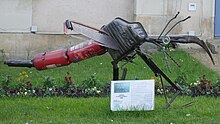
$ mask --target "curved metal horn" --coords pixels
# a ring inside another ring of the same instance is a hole
[[[180,43],[194,43],[199,45],[200,46],[206,51],[210,58],[213,64],[215,65],[215,63],[211,53],[209,49],[203,40],[200,40],[198,37],[194,36],[170,36],[171,42]]]

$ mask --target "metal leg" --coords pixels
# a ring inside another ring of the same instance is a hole
[[[127,72],[127,68],[123,68],[123,73],[121,79],[121,80],[125,80]]]
[[[177,90],[177,91],[171,99],[172,100],[168,101],[168,98],[166,93],[164,84],[162,78],[161,74],[160,76],[159,76],[161,81],[164,95],[166,104],[165,109],[167,109],[176,98],[179,94],[180,92],[180,90]]]
[[[119,70],[118,63],[113,61],[112,63],[113,67],[113,80],[119,80]],[[123,68],[123,71],[122,75],[121,80],[125,80],[127,72],[127,68]]]
[[[177,91],[176,92],[169,102],[168,101],[165,107],[166,110],[176,98],[179,94],[181,92],[179,90]]]
[[[170,105],[176,98],[179,94],[182,89],[180,85],[178,84],[173,83],[169,78],[169,77],[166,76],[164,72],[163,74],[163,71],[159,69],[159,67],[149,58],[143,53],[139,50],[136,50],[137,53],[144,61],[155,74],[156,76],[160,76],[161,81],[163,90],[164,92],[164,96],[166,100],[166,104],[165,109],[167,109]],[[162,77],[172,86],[176,89],[176,92],[169,102],[168,101],[168,100],[165,89],[162,79]]]
[[[164,83],[163,82],[161,74],[160,77],[159,75],[162,86],[164,94],[165,100],[166,100],[166,104],[168,104],[168,100],[167,95],[165,89]]]
[[[112,63],[113,65],[113,80],[118,80],[119,78],[119,70],[118,63],[117,63],[113,61]]]
[[[159,67],[149,58],[143,53],[141,51],[137,50],[136,51],[137,53],[144,61],[155,74],[157,76],[161,75],[165,80],[177,90],[181,90],[181,87],[178,85],[172,82],[169,78],[164,72],[163,74],[163,71],[159,69]]]

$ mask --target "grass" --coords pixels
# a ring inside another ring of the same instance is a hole
[[[165,101],[163,97],[157,96],[155,100],[155,104],[156,106],[154,111],[124,112],[110,112],[110,101],[109,97],[97,98],[68,98],[54,97],[50,98],[48,97],[44,98],[28,97],[4,97],[0,98],[0,123],[54,123],[127,123],[149,123],[166,124],[193,123],[191,124],[202,123],[207,124],[211,123],[215,124],[220,122],[220,98],[197,97],[194,100],[190,97],[181,96],[177,98],[168,110],[164,110]],[[0,65],[0,72],[1,80],[8,75],[12,76],[11,86],[16,86],[18,77],[20,72],[25,71],[29,73],[29,79],[34,86],[41,86],[45,76],[49,76],[54,78],[56,82],[56,85],[63,85],[66,72],[71,72],[71,74],[75,83],[80,83],[88,77],[94,74],[103,84],[112,80],[112,73],[111,58],[108,56],[100,56],[83,61],[78,63],[72,64],[69,66],[42,71],[38,71],[33,68],[10,68],[2,63]],[[220,78],[219,74],[207,68],[187,53],[180,51],[170,53],[182,66],[180,69],[171,62],[172,73],[169,73],[166,68],[165,63],[163,60],[163,54],[159,53],[152,55],[153,59],[169,77],[173,80],[184,72],[187,76],[187,82],[190,83],[196,80],[200,77],[205,74],[210,81],[214,82]],[[136,58],[135,61],[138,65],[131,64],[125,65],[128,69],[127,79],[148,79],[155,74],[153,74],[140,58]],[[186,108],[181,108],[182,105],[193,100],[193,102],[193,106]]]
[[[9,67],[0,62],[0,77],[5,77],[8,75],[12,75],[12,81],[11,85],[14,86],[17,84],[17,80],[20,72],[24,71],[28,72],[29,76],[29,80],[31,81],[34,86],[41,86],[44,79],[47,76],[54,78],[56,82],[56,85],[61,85],[65,84],[64,79],[66,72],[70,72],[74,82],[79,84],[83,82],[87,78],[94,74],[98,80],[99,80],[104,84],[112,80],[112,68],[111,61],[112,61],[110,56],[101,56],[88,59],[78,63],[74,63],[68,66],[52,69],[42,71],[38,71],[34,68],[28,69],[30,68],[15,68]],[[181,51],[170,52],[171,54],[177,61],[181,66],[179,69],[174,63],[170,61],[170,65],[172,70],[172,74],[168,72],[165,62],[163,59],[163,53],[157,53],[152,56],[152,58],[163,71],[173,80],[174,80],[183,73],[186,74],[187,80],[188,83],[192,83],[197,80],[205,74],[208,79],[213,83],[220,78],[219,74],[207,68],[203,65],[197,60],[189,55],[188,53]],[[136,64],[127,64],[128,71],[126,79],[148,79],[154,76],[153,72],[149,69],[147,65],[138,57],[134,60]],[[121,66],[124,63],[120,63]]]
[[[163,110],[164,104],[164,98],[159,96],[156,99],[155,104],[156,106],[154,111],[124,112],[114,112],[110,111],[110,99],[106,97],[104,98],[62,98],[58,97],[50,98],[15,98],[11,97],[1,98],[0,103],[0,123],[4,124],[7,123],[34,123],[51,123],[55,124],[76,123],[130,123],[140,123],[147,124],[145,123],[168,124],[180,124],[184,123],[191,124],[201,124],[199,123],[208,124],[216,124],[220,122],[220,99],[216,98],[198,97],[194,99],[187,97],[182,96],[177,98],[172,105],[168,110]],[[181,108],[181,104],[182,105],[193,100],[193,105],[193,106],[186,108]]]

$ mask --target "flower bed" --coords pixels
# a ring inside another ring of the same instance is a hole
[[[10,76],[6,76],[4,80],[2,82],[1,80],[0,91],[0,95],[1,97],[6,96],[24,96],[45,97],[52,96],[73,97],[95,97],[108,96],[110,93],[110,83],[106,83],[105,85],[101,85],[100,81],[96,79],[95,75],[90,76],[90,77],[85,80],[84,80],[82,84],[78,84],[73,82],[69,72],[67,72],[65,78],[64,76],[64,80],[65,84],[62,86],[54,86],[54,79],[50,77],[45,77],[44,81],[43,82],[43,86],[39,87],[34,87],[32,83],[28,79],[29,75],[25,72],[21,72],[19,77],[17,78],[18,83],[15,88],[8,87],[11,81]],[[181,85],[183,89],[181,92],[182,95],[187,95],[195,97],[196,96],[204,96],[202,95],[216,97],[220,96],[220,80],[216,81],[215,85],[212,85],[210,80],[206,79],[206,75],[203,75],[201,79],[189,84],[186,82],[186,78],[184,74],[180,75],[175,81],[175,83],[177,83]],[[164,92],[168,93],[168,94],[176,92],[174,88],[170,86],[165,86],[165,91],[164,91],[162,87],[162,84],[157,78],[153,77],[155,81],[155,94],[158,95],[163,95]]]
[[[181,92],[182,95],[188,95],[193,97],[198,96],[211,96],[216,97],[220,96],[220,80],[218,80],[217,79],[216,84],[212,85],[210,80],[206,79],[206,77],[204,74],[201,79],[196,81],[193,83],[187,84],[185,80],[185,77],[183,76],[178,77],[175,82],[176,83],[180,84],[183,89]],[[155,80],[156,86],[155,84],[156,95],[162,95],[164,92],[162,88],[162,85],[160,81],[156,79]],[[175,89],[173,87],[169,86],[165,86],[165,92],[168,93],[174,93],[175,91]]]

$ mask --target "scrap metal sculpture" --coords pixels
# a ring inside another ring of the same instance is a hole
[[[200,45],[208,54],[214,65],[214,61],[210,52],[204,41],[195,36],[167,36],[168,33],[178,24],[190,18],[190,16],[184,19],[179,21],[172,26],[165,35],[162,35],[169,24],[173,20],[178,16],[179,11],[167,24],[161,33],[157,38],[148,36],[141,23],[137,22],[129,22],[121,18],[117,18],[108,24],[99,29],[94,28],[84,24],[77,22],[68,20],[64,23],[65,27],[65,31],[69,30],[77,32],[91,39],[72,47],[67,50],[60,50],[38,54],[34,56],[33,60],[8,60],[3,62],[9,66],[24,67],[34,67],[38,70],[44,70],[49,68],[56,67],[65,66],[94,56],[101,55],[107,52],[110,54],[113,60],[112,62],[113,68],[113,80],[119,80],[119,70],[118,63],[123,60],[125,60],[128,62],[132,62],[136,55],[139,55],[154,73],[155,75],[160,77],[162,84],[163,89],[164,87],[163,78],[173,87],[175,88],[176,92],[173,97],[169,102],[166,94],[164,89],[164,95],[166,100],[166,104],[165,108],[168,108],[170,105],[178,95],[182,89],[180,85],[171,81],[169,77],[142,51],[141,52],[140,46],[145,42],[149,42],[154,44],[161,48],[164,53],[165,57],[170,57],[178,66],[178,64],[164,49],[163,45],[170,43],[194,43]],[[124,80],[126,76],[127,69],[125,67],[123,70],[123,74],[121,79]],[[170,66],[167,64],[168,68]]]

